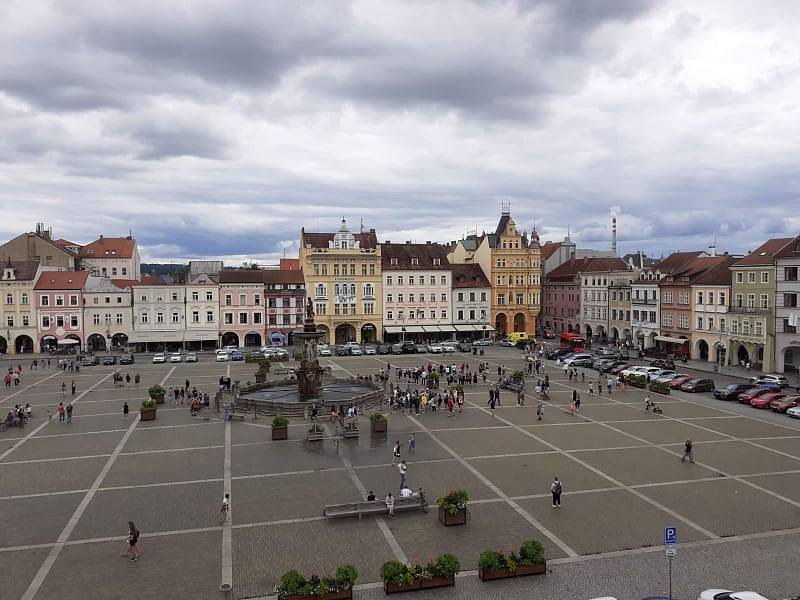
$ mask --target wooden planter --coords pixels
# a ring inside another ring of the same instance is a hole
[[[421,589],[421,580],[417,579],[409,584],[395,584],[384,582],[384,590],[387,595],[391,594],[400,593],[419,590]]]
[[[467,513],[466,508],[460,510],[455,514],[451,514],[440,507],[438,513],[439,522],[446,526],[466,525],[467,517]]]
[[[283,427],[281,428],[271,428],[271,440],[288,440],[288,427]]]
[[[164,395],[160,395],[158,396],[151,396],[151,400],[152,400],[157,404],[163,404],[165,400],[165,396]]]
[[[371,433],[387,433],[388,420],[383,420],[377,421],[371,420],[370,423]]]
[[[315,600],[352,600],[352,588],[347,590],[332,592],[318,596],[289,595],[285,596],[287,600],[308,600],[313,598]]]
[[[517,577],[521,577],[544,574],[546,571],[546,563],[531,565],[518,565],[517,570],[513,572],[506,569],[487,569],[479,568],[479,578],[483,581],[489,581],[493,580]]]
[[[325,433],[324,431],[315,432],[309,431],[307,433],[307,440],[310,441],[322,441]]]
[[[421,589],[426,589],[443,587],[454,586],[455,582],[455,577],[454,576],[450,577],[436,577],[429,579],[420,579]]]
[[[156,419],[156,409],[140,409],[140,421],[151,421]]]

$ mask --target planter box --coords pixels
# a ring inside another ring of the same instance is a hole
[[[317,600],[352,600],[352,589],[348,589],[348,590],[333,592],[318,596],[290,595],[286,595],[286,600],[308,600],[312,599]]]
[[[288,428],[283,428],[272,428],[271,431],[272,434],[271,437],[272,440],[288,440]]]
[[[413,591],[420,590],[421,586],[420,581],[422,581],[418,579],[409,584],[392,584],[384,581],[384,590],[387,595],[392,594]]]
[[[459,511],[455,514],[451,514],[440,507],[438,513],[438,518],[443,525],[448,526],[465,525],[467,519],[466,508]]]
[[[500,579],[538,575],[546,573],[546,563],[531,565],[519,565],[516,571],[513,572],[506,569],[502,569],[494,570],[479,568],[479,578],[483,581],[488,581]]]
[[[429,579],[420,579],[421,589],[426,589],[443,587],[454,586],[455,582],[455,576],[451,577],[436,577]]]
[[[307,440],[310,441],[322,441],[325,433],[324,431],[316,432],[307,431]]]
[[[152,409],[148,410],[140,410],[140,421],[150,421],[155,420],[156,416],[156,409]]]
[[[375,421],[370,420],[371,433],[387,433],[388,420]]]
[[[155,397],[151,397],[151,400],[155,401],[156,404],[164,404],[165,398],[164,396],[159,396]]]

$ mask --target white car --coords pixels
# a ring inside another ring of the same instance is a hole
[[[788,380],[785,376],[781,375],[771,374],[763,374],[758,376],[749,378],[750,383],[758,384],[761,383],[771,383],[779,385],[782,388],[788,387],[790,385]]]
[[[668,384],[674,379],[681,377],[688,376],[687,374],[679,373],[672,371],[667,371],[659,376],[655,380],[655,382]]]
[[[443,347],[439,344],[429,344],[428,347],[428,352],[431,353],[435,353],[442,354],[443,352]]]
[[[165,363],[166,361],[166,355],[163,353],[157,353],[153,355],[152,363],[155,364]]]
[[[375,346],[373,345],[366,345],[363,350],[364,355],[375,355],[377,354],[377,350]]]
[[[800,406],[796,406],[796,407],[789,408],[786,412],[787,415],[794,418],[800,418]]]
[[[222,348],[222,350],[229,354],[234,351],[238,349],[238,347],[234,345],[227,345]]]
[[[698,600],[769,600],[769,599],[758,593],[751,591],[745,591],[735,592],[730,590],[718,589],[709,589],[704,591],[698,596]]]
[[[216,351],[216,355],[215,358],[216,362],[228,362],[230,358],[229,354],[225,349],[221,349]]]
[[[349,348],[350,352],[351,355],[358,356],[363,355],[363,352],[361,347],[357,344],[348,344],[347,347]]]
[[[446,342],[441,344],[443,352],[446,353],[453,353],[457,352],[458,348],[458,347],[456,342]]]
[[[185,361],[187,363],[194,363],[198,362],[197,354],[193,352],[191,352],[186,354]]]
[[[319,356],[331,356],[332,354],[329,345],[325,344],[318,344],[317,348],[317,352]]]
[[[176,353],[174,353],[170,355],[169,360],[170,363],[179,363],[183,362],[183,358],[180,352]]]
[[[635,366],[628,369],[622,371],[623,376],[634,375],[647,376],[648,374],[652,377],[656,374],[663,370],[657,367],[641,366]]]

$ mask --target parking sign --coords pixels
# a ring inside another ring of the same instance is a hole
[[[664,531],[664,545],[673,545],[677,544],[677,527],[666,527]]]

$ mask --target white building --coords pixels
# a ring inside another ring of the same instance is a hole
[[[39,262],[27,260],[8,260],[2,266],[2,275],[0,282],[0,354],[32,353],[37,347],[37,319],[34,301],[34,286],[42,269]]]
[[[93,275],[130,280],[141,280],[141,261],[137,243],[131,236],[120,238],[108,238],[101,235],[99,239],[80,248],[80,257],[81,269],[88,271]]]
[[[218,344],[219,332],[219,285],[209,274],[205,273],[190,274],[185,287],[186,307],[186,328],[184,339],[187,348],[209,350],[216,348]]]
[[[86,349],[91,352],[102,351],[112,348],[117,349],[126,349],[133,326],[132,301],[132,290],[129,282],[110,279],[106,277],[88,276],[83,288],[84,310],[84,333],[86,341]]]
[[[586,268],[577,274],[581,284],[581,305],[580,310],[581,328],[586,340],[604,343],[609,339],[609,287],[612,272],[621,271],[626,271],[625,263],[619,258],[590,257],[586,259]]]
[[[129,341],[135,345],[138,351],[178,350],[184,348],[186,324],[186,286],[176,283],[170,277],[145,275],[141,281],[133,285],[133,330]]]
[[[796,376],[800,370],[800,235],[776,254],[777,263],[776,292],[775,355],[776,371],[780,373],[794,372]]]
[[[456,264],[451,266],[453,287],[452,296],[452,305],[453,325],[456,330],[458,339],[469,340],[490,336],[494,329],[491,324],[490,318],[491,286],[480,265],[476,264]]]
[[[452,277],[451,266],[447,258],[448,247],[430,242],[423,244],[394,244],[387,242],[381,245],[384,340],[391,341],[406,339],[428,340],[451,339],[456,330],[453,325],[451,309]]]

